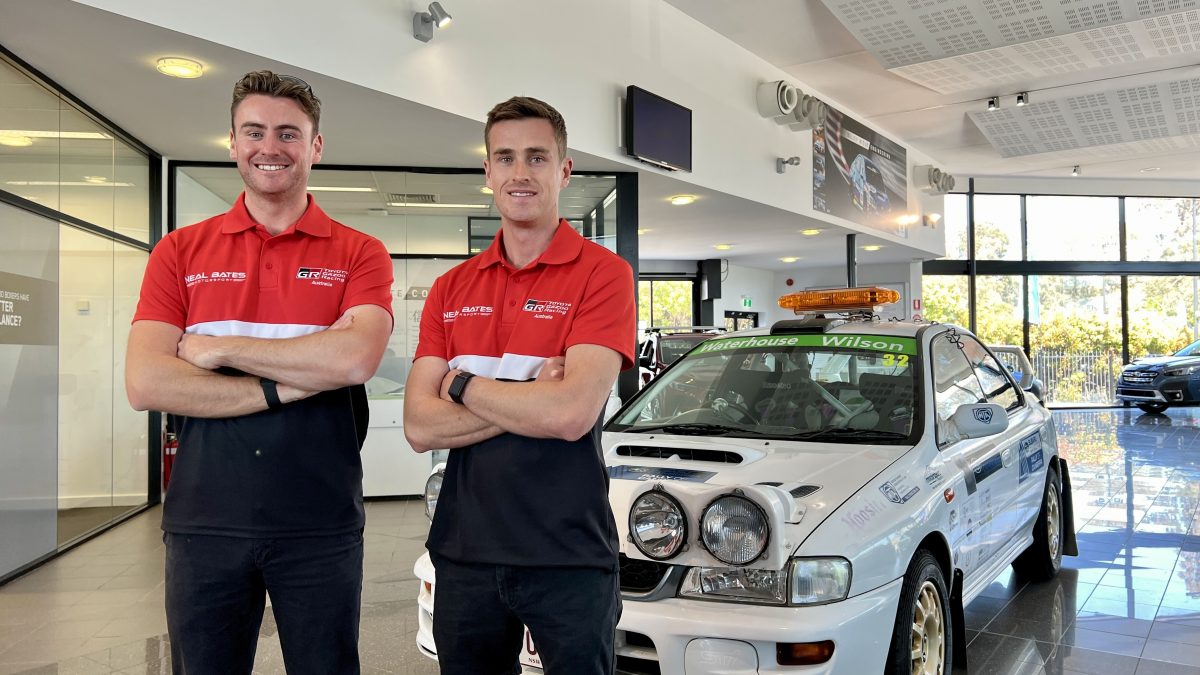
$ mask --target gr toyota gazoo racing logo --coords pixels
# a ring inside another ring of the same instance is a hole
[[[555,315],[564,316],[568,313],[571,307],[571,303],[557,301],[547,300],[528,299],[523,307],[523,311],[534,313],[534,318],[541,319],[553,319]]]
[[[330,287],[333,286],[334,282],[345,283],[348,273],[346,270],[341,270],[329,268],[307,267],[298,267],[295,279],[305,280],[309,280],[312,285],[317,285]]]

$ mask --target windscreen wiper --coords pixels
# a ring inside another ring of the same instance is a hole
[[[723,435],[738,434],[761,435],[761,432],[748,428],[717,424],[699,423],[681,423],[677,424],[669,424],[641,427],[631,427],[621,430],[627,433],[643,433],[662,432],[683,435]]]
[[[791,436],[791,440],[830,440],[834,441],[849,440],[865,440],[869,439],[882,440],[904,440],[908,438],[908,434],[894,431],[871,429],[858,429],[846,427],[836,427],[799,433]]]

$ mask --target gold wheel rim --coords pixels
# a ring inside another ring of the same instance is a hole
[[[945,662],[946,634],[945,618],[943,614],[940,593],[936,585],[931,580],[926,580],[919,589],[914,605],[914,613],[911,634],[911,653],[912,675],[944,675]]]

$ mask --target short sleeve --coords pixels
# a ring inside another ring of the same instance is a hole
[[[177,236],[166,236],[154,247],[149,258],[142,283],[138,305],[133,318],[133,322],[144,320],[161,321],[186,331],[187,301],[179,284]]]
[[[390,256],[381,241],[373,237],[367,237],[351,270],[340,310],[343,313],[352,307],[360,305],[378,305],[393,315],[392,305],[393,266]]]
[[[444,301],[442,297],[444,286],[445,275],[435,280],[423,307],[418,336],[418,345],[414,355],[414,360],[427,356],[433,356],[449,361],[443,314]]]
[[[585,291],[565,341],[566,348],[579,344],[593,344],[610,348],[622,356],[622,371],[634,365],[636,321],[633,275],[632,269],[627,262],[605,250],[603,256],[589,277]]]

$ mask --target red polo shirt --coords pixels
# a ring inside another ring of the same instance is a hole
[[[134,321],[159,320],[196,334],[286,339],[324,330],[352,306],[374,303],[391,312],[392,262],[380,241],[331,220],[311,199],[303,217],[289,229],[273,237],[250,218],[241,196],[229,212],[168,234],[151,252]],[[323,392],[276,409],[233,418],[183,418],[180,425],[179,447],[164,508],[163,529],[171,532],[251,537],[327,535],[361,530],[363,521],[358,425],[363,424],[365,395],[350,387]]]
[[[622,259],[577,233],[562,220],[548,249],[524,269],[516,270],[504,260],[501,231],[487,251],[447,272],[434,283],[423,312],[416,358],[435,356],[445,359],[454,367],[496,379],[527,380],[537,376],[546,357],[561,356],[575,344],[596,344],[620,353],[624,369],[634,364],[635,314],[632,268]],[[507,433],[468,447],[450,451],[427,547],[433,555],[463,562],[515,565],[617,568],[616,526],[607,499],[608,476],[603,461],[600,440],[601,410],[591,432],[576,440],[538,439]]]

